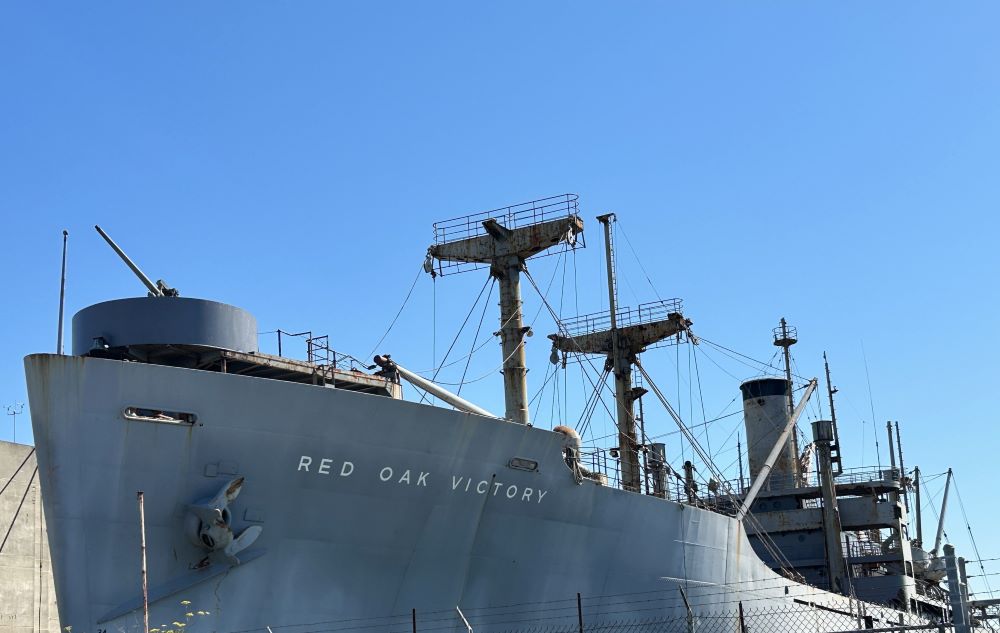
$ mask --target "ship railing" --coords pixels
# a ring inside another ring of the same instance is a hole
[[[620,472],[620,462],[615,448],[593,448],[581,450],[579,463],[590,472],[598,476],[603,476],[603,484],[615,488],[620,488],[621,479]]]
[[[736,508],[729,493],[739,500],[751,486],[749,479],[724,481],[712,486],[715,490],[709,490],[705,482],[697,482],[693,497],[688,494],[683,475],[668,466],[665,490],[661,497],[680,503],[693,505],[725,514],[735,514]],[[619,447],[615,446],[609,447],[591,447],[581,449],[580,464],[592,475],[591,479],[598,480],[604,485],[622,489]],[[805,487],[816,488],[820,485],[817,472],[812,471],[799,475],[772,474],[764,488],[764,492],[777,492]],[[865,467],[845,470],[836,480],[837,484],[891,481],[899,476],[899,471]],[[865,556],[894,553],[899,549],[885,549],[878,545],[858,545],[854,542],[856,548],[869,547],[863,551]],[[654,494],[652,470],[646,472],[640,493]],[[821,498],[801,499],[802,507],[817,508],[822,506]]]
[[[881,469],[869,466],[849,469],[845,469],[842,473],[836,476],[835,480],[837,484],[876,482],[884,482],[899,481],[901,474],[898,468]]]
[[[880,469],[873,467],[861,467],[850,469],[845,469],[842,474],[835,477],[836,485],[851,484],[863,484],[868,482],[885,483],[899,480],[900,474],[899,469]],[[763,491],[768,492],[786,490],[794,488],[813,487],[821,486],[818,475],[814,470],[799,475],[772,473],[765,484]],[[742,480],[731,480],[726,483],[733,492],[742,495],[749,489],[751,483],[749,477]]]
[[[707,491],[705,483],[697,482],[693,502],[689,498],[683,476],[670,470],[667,475],[666,489],[661,497],[675,502],[693,505],[725,514],[734,514],[736,509],[723,488],[719,487],[716,491]],[[622,489],[619,451],[618,447],[602,448],[592,447],[583,449],[580,454],[580,463],[588,471],[593,474],[592,479],[600,480],[602,484],[611,487]],[[651,469],[646,475],[641,494],[655,494]]]
[[[679,297],[640,304],[637,308],[625,307],[619,308],[616,312],[616,325],[621,328],[650,323],[667,319],[671,313],[681,314],[683,307],[683,301]],[[583,315],[563,320],[562,322],[567,334],[573,336],[611,329],[610,316],[607,311],[602,311]]]
[[[897,545],[884,545],[880,543],[868,540],[849,540],[845,549],[846,556],[850,558],[873,557],[899,553],[901,548]]]
[[[328,335],[314,335],[312,331],[292,332],[276,329],[278,357],[294,358],[288,353],[296,349],[301,355],[301,341],[304,340],[306,349],[306,361],[314,365],[320,370],[363,371],[368,369],[365,363],[348,354],[336,351],[330,344]],[[289,349],[289,343],[293,341],[300,341],[292,345]]]
[[[766,492],[786,490],[805,487],[815,487],[819,485],[818,479],[815,471],[799,475],[772,473],[766,481],[762,490]],[[747,492],[752,484],[748,477],[741,480],[728,480],[721,488],[733,490],[733,493],[741,496]]]
[[[478,212],[434,223],[434,243],[438,245],[470,238],[487,235],[483,222],[489,219],[494,219],[508,229],[514,229],[560,218],[578,215],[578,195],[570,193],[558,195],[490,210]]]
[[[351,355],[340,353],[329,346],[329,339],[328,335],[307,338],[307,361],[320,367],[331,368],[347,371],[365,369],[365,365]]]
[[[578,195],[570,193],[559,195],[480,212],[433,223],[434,245],[440,245],[487,235],[483,222],[492,218],[506,228],[513,229],[525,227],[562,218],[570,218],[579,215]],[[439,274],[448,274],[471,271],[484,267],[488,264],[474,262],[438,261],[433,269]],[[548,249],[535,255],[536,258],[557,254],[563,251],[556,249]],[[575,238],[574,246],[585,247],[584,234],[580,233]]]

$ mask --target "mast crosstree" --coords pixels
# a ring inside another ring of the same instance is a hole
[[[663,301],[652,304],[645,304],[636,311],[628,310],[620,313],[617,304],[614,258],[610,225],[615,219],[614,213],[597,217],[604,227],[610,308],[608,321],[586,317],[567,322],[568,328],[562,333],[549,335],[554,349],[564,353],[578,353],[606,355],[607,366],[612,368],[615,376],[615,389],[621,470],[621,484],[624,489],[639,492],[642,480],[639,463],[639,444],[637,440],[634,404],[647,390],[632,385],[632,374],[637,355],[650,346],[688,330],[692,322],[680,314],[680,300]],[[609,327],[599,327],[607,322]]]
[[[500,295],[500,334],[503,357],[506,419],[523,424],[529,424],[524,337],[530,335],[530,329],[523,324],[520,276],[527,260],[560,243],[575,246],[577,237],[583,230],[583,221],[577,214],[577,196],[572,193],[534,201],[441,222],[434,224],[435,244],[429,247],[424,269],[433,276],[488,265],[492,276],[498,280]]]

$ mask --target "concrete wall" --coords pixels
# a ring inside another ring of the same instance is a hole
[[[7,486],[0,498],[0,543],[9,530],[9,535],[0,553],[0,633],[60,633],[49,551],[38,479],[35,474],[36,462],[32,447],[0,441],[0,488]],[[17,470],[27,456],[27,462]]]

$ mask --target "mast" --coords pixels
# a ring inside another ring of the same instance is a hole
[[[643,476],[641,470],[634,412],[635,404],[647,391],[632,385],[632,375],[637,356],[648,346],[686,331],[692,323],[680,313],[681,302],[677,299],[642,305],[636,310],[620,310],[617,304],[611,223],[615,221],[615,215],[608,213],[597,218],[604,226],[610,311],[609,328],[602,327],[606,322],[603,316],[587,315],[568,321],[565,331],[550,335],[554,350],[569,353],[601,354],[606,356],[606,367],[612,367],[615,377],[616,421],[618,430],[621,485],[626,490],[641,492]]]
[[[500,331],[503,365],[506,419],[523,424],[529,424],[524,338],[531,334],[523,322],[520,276],[527,259],[560,243],[575,245],[576,236],[583,231],[583,221],[577,214],[577,195],[565,194],[441,222],[434,225],[435,243],[429,247],[425,270],[432,275],[456,272],[488,264],[491,276],[498,280],[500,295]],[[435,270],[434,259],[441,263]]]
[[[922,547],[923,540],[922,523],[921,497],[920,490],[920,471],[919,467],[915,467],[914,472],[914,487],[916,510],[916,541],[918,546]]]
[[[774,339],[773,345],[783,348],[784,363],[785,369],[785,377],[788,387],[788,412],[789,416],[793,416],[795,409],[794,392],[790,362],[790,347],[797,342],[797,329],[789,326],[783,316],[780,320],[780,327],[773,329]],[[796,434],[792,432],[790,440],[793,454],[798,458],[799,454]]]
[[[837,387],[832,386],[830,370],[826,352],[824,351],[823,355],[827,386],[829,404],[831,413],[831,420],[833,427],[834,440],[830,447],[832,464],[835,469],[833,473],[836,476],[842,474],[843,470],[842,462],[839,447],[839,433],[836,416],[834,402],[834,396],[838,391]]]
[[[817,448],[819,477],[823,503],[822,509],[825,545],[827,554],[828,572],[831,590],[846,595],[848,571],[841,543],[842,523],[840,518],[830,452],[830,447],[834,439],[832,421],[819,420],[812,423],[814,440]]]
[[[523,324],[522,302],[520,287],[520,274],[525,262],[518,254],[510,254],[502,257],[495,257],[491,264],[490,274],[499,281],[500,309],[500,331],[503,367],[505,402],[505,414],[507,418],[525,424],[529,423],[526,377],[527,373],[525,348],[522,341],[527,332]],[[484,225],[487,231],[498,241],[509,241],[512,234],[494,221],[487,221]]]
[[[901,474],[901,486],[903,493],[904,505],[907,512],[909,515],[910,509],[908,487],[906,481],[906,472],[903,458],[903,454],[900,431],[898,419],[895,423],[895,431],[898,457],[899,459],[899,466]]]
[[[739,490],[741,494],[744,489],[744,477],[743,460],[741,440],[738,433],[737,448],[739,468],[739,482],[740,486]]]
[[[888,441],[890,461],[890,466],[891,470],[896,470],[897,466],[896,464],[894,442],[892,425],[891,421],[887,421],[886,428],[888,437]]]
[[[615,380],[615,393],[617,417],[617,424],[619,432],[619,450],[621,457],[622,483],[627,489],[639,490],[640,480],[634,411],[634,405],[631,388],[632,372],[631,364],[623,357],[617,323],[617,310],[615,270],[613,255],[611,224],[615,219],[615,215],[610,213],[596,217],[604,229],[609,304],[610,334],[612,346],[611,358]]]
[[[947,506],[949,489],[952,478],[952,469],[948,468],[947,475],[939,520],[934,547],[930,554],[936,557],[941,548],[944,532],[944,522]]]
[[[774,329],[774,345],[783,348],[784,361],[786,380],[788,384],[788,410],[790,416],[794,413],[794,399],[792,377],[790,365],[790,347],[797,342],[797,334],[795,328],[789,328],[784,317],[781,317],[779,328]]]

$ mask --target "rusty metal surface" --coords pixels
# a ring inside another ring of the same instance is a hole
[[[333,387],[351,390],[375,392],[396,397],[399,392],[398,385],[382,377],[363,373],[359,371],[343,370],[335,367],[261,353],[247,353],[223,350],[220,355],[227,361],[227,373],[311,383],[315,380],[317,384],[322,381]]]

